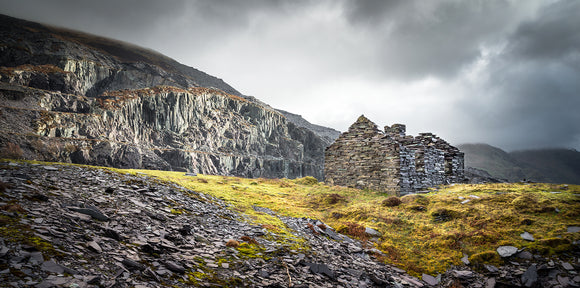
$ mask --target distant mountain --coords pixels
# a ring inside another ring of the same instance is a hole
[[[580,152],[574,150],[562,149],[543,149],[511,152],[509,153],[499,148],[486,144],[462,144],[457,146],[465,155],[465,166],[480,169],[488,172],[492,177],[500,179],[505,179],[510,182],[515,182],[524,180],[529,180],[538,182],[580,184]]]
[[[569,149],[544,149],[540,150],[531,150],[511,152],[510,155],[520,163],[521,163],[536,170],[550,182],[563,183],[580,184],[580,152]]]

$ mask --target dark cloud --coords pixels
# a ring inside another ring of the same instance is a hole
[[[466,99],[460,109],[474,112],[471,117],[472,125],[478,125],[488,140],[510,150],[529,148],[552,147],[580,147],[580,114],[577,110],[580,106],[580,33],[576,27],[580,27],[580,1],[561,1],[541,9],[535,18],[522,23],[507,39],[506,48],[491,60],[487,72],[488,76],[486,80],[478,83],[479,92],[472,98]]]
[[[578,58],[580,54],[580,1],[567,0],[556,2],[552,5],[545,7],[534,21],[528,21],[521,24],[510,39],[510,44],[507,51],[508,56],[520,61],[547,61],[562,60],[572,58]]]

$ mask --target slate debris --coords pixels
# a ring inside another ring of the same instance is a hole
[[[574,254],[564,261],[543,258],[525,251],[506,257],[506,265],[475,271],[468,265],[457,266],[436,277],[425,275],[419,279],[406,274],[404,270],[378,262],[375,257],[384,255],[369,242],[364,243],[340,234],[319,220],[279,216],[271,210],[259,206],[255,209],[277,217],[289,227],[295,236],[305,239],[309,250],[293,250],[290,245],[271,241],[276,235],[260,226],[243,220],[245,216],[237,213],[221,200],[174,185],[156,182],[143,175],[125,175],[109,173],[102,170],[52,164],[58,171],[24,163],[2,170],[7,163],[0,163],[0,181],[10,185],[0,197],[0,202],[15,201],[27,211],[27,215],[11,215],[29,226],[33,234],[54,247],[51,252],[0,238],[0,266],[9,268],[0,269],[0,282],[12,287],[189,287],[187,281],[202,270],[206,276],[196,280],[199,286],[212,287],[289,287],[291,278],[292,287],[449,287],[453,285],[467,287],[525,287],[526,283],[532,283],[537,287],[575,287],[580,284],[577,267],[578,255]],[[224,246],[227,240],[232,239],[243,243],[242,237],[256,240],[264,257],[244,258],[236,249]],[[33,194],[50,195],[48,201],[38,201]],[[185,212],[178,215],[170,213],[173,207]],[[536,265],[536,280],[534,281],[532,265]],[[316,234],[309,226],[315,227]]]

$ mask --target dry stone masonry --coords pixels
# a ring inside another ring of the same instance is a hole
[[[380,131],[375,123],[361,115],[357,121],[330,146],[325,150],[325,173],[326,181],[332,184],[364,188],[401,195],[417,192],[436,185],[462,182],[464,178],[464,154],[458,149],[435,135],[431,133],[421,133],[415,137],[406,134],[406,126],[401,124],[395,124],[390,127],[385,125],[384,132]]]

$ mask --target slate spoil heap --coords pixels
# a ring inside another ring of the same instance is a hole
[[[144,175],[119,174],[106,169],[55,164],[51,165],[10,162],[0,162],[0,287],[293,287],[567,287],[578,287],[580,280],[577,253],[571,250],[573,261],[563,262],[544,258],[513,247],[503,247],[497,251],[510,264],[500,267],[486,265],[479,267],[480,273],[470,269],[478,265],[451,266],[448,271],[436,277],[424,274],[420,279],[410,276],[403,270],[378,262],[384,255],[369,242],[362,242],[337,233],[327,225],[315,219],[283,217],[266,208],[254,206],[256,211],[278,217],[286,226],[292,235],[252,223],[248,216],[240,213],[219,199],[189,190],[172,183],[164,183]]]
[[[164,184],[145,176],[124,175],[101,169],[54,165],[49,166],[23,163],[0,163],[0,180],[4,188],[0,196],[0,282],[2,287],[186,287],[194,286],[265,287],[379,287],[389,286],[410,287],[425,285],[418,280],[393,267],[376,262],[371,255],[381,255],[377,249],[365,249],[360,242],[336,233],[331,228],[319,229],[315,220],[298,218],[280,217],[294,231],[295,236],[307,240],[299,247],[290,242],[278,241],[281,237],[259,225],[251,224],[218,199],[171,184]],[[240,243],[238,248],[225,246],[230,239]],[[261,212],[275,214],[268,209],[256,207]]]

